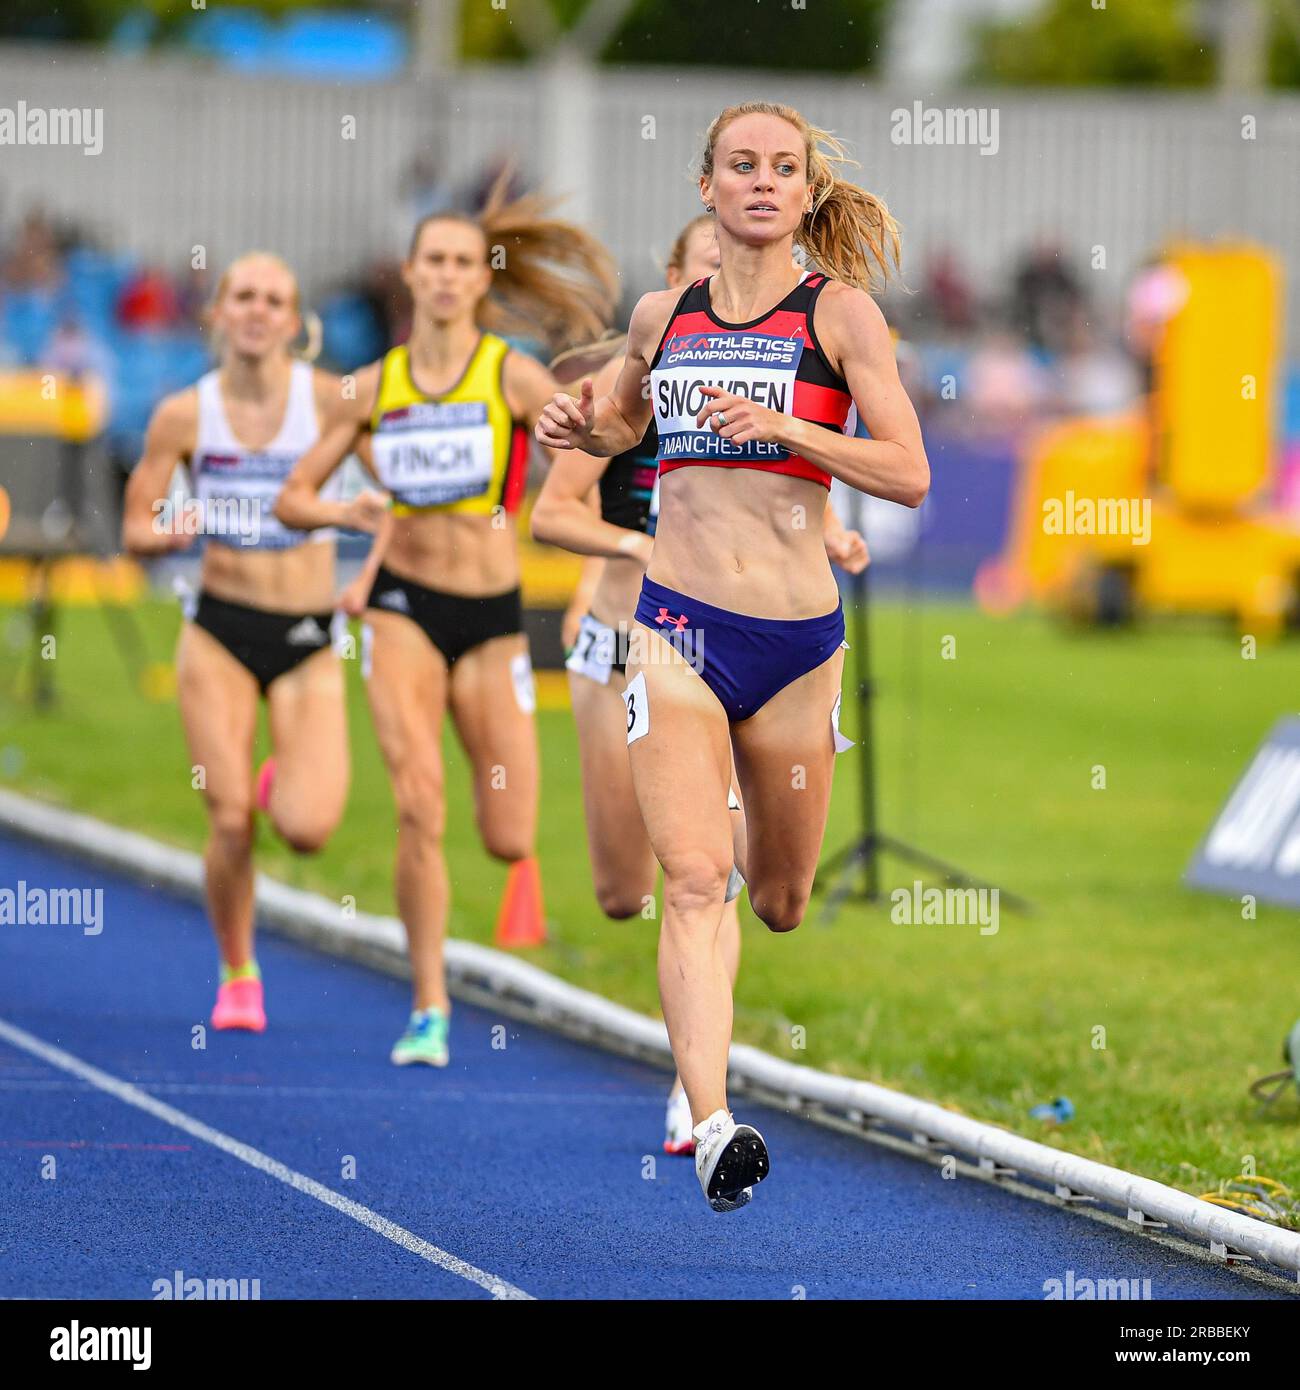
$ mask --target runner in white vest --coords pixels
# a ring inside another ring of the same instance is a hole
[[[200,596],[182,627],[177,656],[178,696],[196,785],[205,798],[211,828],[205,856],[207,901],[221,956],[221,980],[211,1022],[215,1028],[265,1029],[263,989],[253,949],[253,807],[260,805],[281,837],[299,853],[319,850],[340,820],[347,790],[349,766],[342,671],[330,639],[334,607],[333,533],[291,531],[276,521],[272,508],[281,483],[341,402],[340,380],[291,355],[291,345],[302,329],[295,276],[279,258],[255,252],[236,261],[222,276],[211,313],[211,327],[220,345],[220,364],[194,385],[161,401],[151,418],[143,455],[128,486],[123,533],[124,547],[143,558],[185,549],[204,536]],[[255,774],[252,757],[260,696],[266,699],[272,755]],[[193,497],[168,497],[167,489],[177,464],[188,467]]]

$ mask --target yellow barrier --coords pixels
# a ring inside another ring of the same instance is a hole
[[[1186,281],[1187,295],[1167,323],[1156,352],[1156,387],[1151,409],[1117,417],[1066,421],[1042,431],[1022,453],[1009,543],[1003,555],[980,569],[975,594],[987,609],[1003,612],[1029,597],[1044,600],[1096,621],[1124,621],[1137,609],[1230,615],[1243,631],[1271,637],[1300,615],[1300,531],[1289,518],[1258,506],[1259,495],[1270,481],[1281,274],[1276,256],[1253,245],[1181,245],[1169,248],[1165,259]]]
[[[126,605],[138,603],[145,597],[146,585],[143,573],[138,564],[124,556],[102,561],[80,555],[54,560],[50,567],[50,600],[57,603],[74,605],[107,602]],[[15,557],[0,558],[0,602],[16,606],[29,600],[35,562]]]
[[[103,429],[106,413],[104,393],[98,386],[78,385],[69,378],[53,373],[33,371],[0,373],[0,434],[53,436],[72,442],[84,442],[96,436]]]
[[[1168,261],[1187,281],[1188,297],[1167,324],[1156,355],[1156,407],[1161,446],[1158,458],[1159,476],[1183,506],[1192,510],[1234,510],[1254,497],[1268,481],[1272,459],[1281,272],[1276,258],[1262,248],[1246,245],[1178,245],[1169,249]]]
[[[1065,422],[1038,433],[1022,454],[1007,551],[998,564],[998,582],[1012,601],[1049,598],[1068,586],[1095,547],[1097,526],[1088,524],[1090,506],[1095,517],[1099,505],[1121,498],[1140,500],[1146,496],[1145,473],[1147,426],[1139,414]],[[981,601],[991,608],[1000,607],[993,595],[993,572],[981,577]]]

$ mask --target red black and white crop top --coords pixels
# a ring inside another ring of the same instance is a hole
[[[659,439],[658,468],[662,475],[685,465],[756,469],[814,480],[829,488],[832,476],[805,458],[775,443],[752,441],[742,444],[721,437],[710,427],[698,428],[695,416],[710,402],[700,388],[712,385],[779,411],[841,433],[851,432],[856,415],[845,380],[830,367],[814,336],[813,320],[816,301],[828,280],[822,272],[809,271],[776,307],[750,323],[732,325],[715,317],[710,304],[708,279],[697,280],[685,290],[668,324],[650,369],[652,400]]]

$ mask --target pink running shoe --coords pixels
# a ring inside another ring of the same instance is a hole
[[[259,768],[256,779],[256,788],[255,797],[258,808],[264,813],[268,813],[272,784],[276,766],[274,757],[267,757]]]
[[[226,982],[220,986],[211,1019],[212,1027],[217,1030],[236,1029],[261,1032],[266,1029],[262,981],[251,978],[244,978]]]

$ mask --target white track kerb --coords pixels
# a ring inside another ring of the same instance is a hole
[[[1118,1208],[1135,1220],[1161,1222],[1204,1240],[1220,1255],[1238,1252],[1285,1270],[1300,1271],[1300,1235],[1216,1206],[1160,1183],[1044,1145],[872,1083],[842,1078],[779,1059],[739,1043],[731,1048],[729,1083],[772,1099],[792,1110],[843,1117],[862,1125],[896,1128],[933,1149],[979,1161],[981,1167],[1054,1184],[1060,1195],[1086,1196]],[[445,949],[449,983],[455,995],[611,1049],[671,1067],[671,1056],[664,1024],[567,983],[513,956],[472,943],[450,940]],[[0,789],[0,827],[191,899],[202,897],[202,865],[199,855],[162,845],[148,837]],[[340,904],[257,875],[258,924],[336,954],[356,959],[390,973],[407,975],[404,932],[398,920],[345,910]]]

